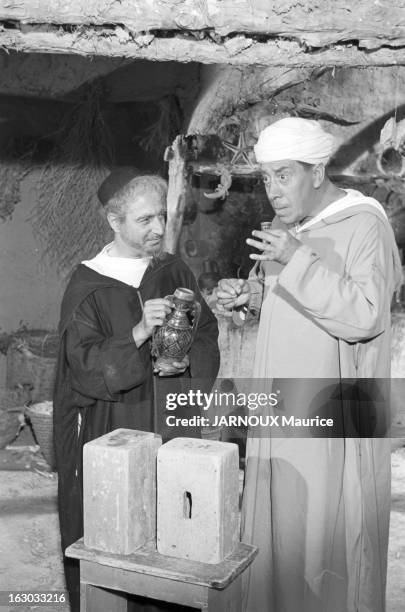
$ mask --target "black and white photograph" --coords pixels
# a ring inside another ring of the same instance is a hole
[[[60,1],[0,0],[0,611],[13,612],[405,612],[405,0],[117,0]]]

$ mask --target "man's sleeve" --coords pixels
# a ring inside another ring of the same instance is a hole
[[[139,352],[132,335],[132,328],[122,336],[116,336],[106,337],[100,329],[97,318],[97,304],[92,294],[77,308],[66,330],[66,355],[71,375],[71,384],[73,389],[86,396],[107,401],[118,401],[120,392],[128,390],[141,384],[145,377],[145,370]]]
[[[278,283],[284,289],[300,304],[311,318],[332,335],[350,342],[355,342],[374,337],[384,330],[382,312],[387,302],[387,293],[390,289],[391,263],[392,256],[391,249],[386,246],[383,223],[375,215],[365,215],[354,234],[348,257],[349,264],[345,276],[330,269],[314,251],[305,244],[299,248],[279,276]]]

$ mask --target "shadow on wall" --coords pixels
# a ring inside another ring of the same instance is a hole
[[[380,133],[386,122],[389,118],[395,116],[398,122],[405,117],[405,103],[397,108],[394,108],[369,124],[354,136],[345,142],[337,151],[331,160],[330,165],[336,168],[343,168],[349,166],[353,163],[366,151],[372,151],[375,144],[379,141]]]

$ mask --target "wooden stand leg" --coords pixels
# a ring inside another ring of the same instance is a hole
[[[208,600],[207,604],[203,609],[204,612],[242,612],[242,579],[240,575],[227,588],[220,590],[210,588],[208,591]]]
[[[128,603],[126,595],[119,592],[109,590],[99,587],[84,583],[81,583],[80,612],[127,612]]]

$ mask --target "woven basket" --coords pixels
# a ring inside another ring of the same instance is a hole
[[[53,439],[53,405],[51,401],[45,401],[29,406],[26,410],[26,414],[29,418],[31,423],[34,435],[40,447],[41,452],[49,465],[53,469],[55,466],[55,461]]]
[[[7,387],[11,389],[20,388],[30,388],[29,399],[34,402],[46,400],[50,400],[52,396],[56,361],[57,341],[57,337],[53,334],[43,334],[15,337],[7,351],[7,368],[6,379]]]

